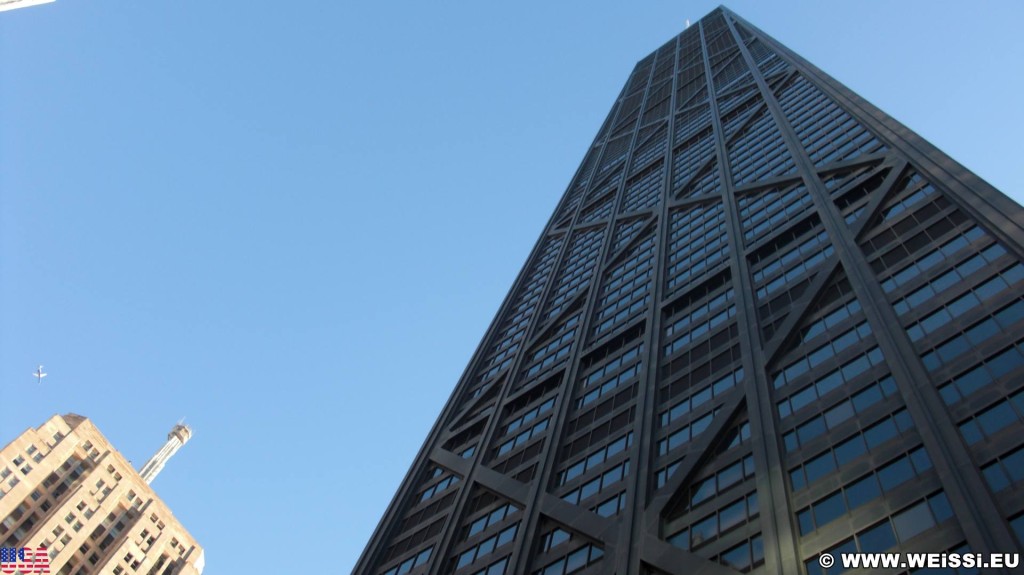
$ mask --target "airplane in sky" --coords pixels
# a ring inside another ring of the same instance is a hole
[[[38,382],[41,383],[42,379],[48,375],[48,374],[43,372],[43,365],[39,365],[37,369],[33,374],[33,376],[37,378]]]

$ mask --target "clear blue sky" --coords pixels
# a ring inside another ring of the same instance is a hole
[[[172,424],[184,415],[197,433],[153,485],[206,550],[210,574],[261,573],[267,546],[332,556],[325,572],[349,572],[635,62],[715,6],[715,2],[367,2],[316,2],[60,0],[53,4],[0,14],[0,371],[6,406],[0,425],[0,444],[58,412],[88,415],[124,454],[139,465],[160,446]],[[730,7],[857,91],[1017,200],[1024,193],[1022,1],[733,2]],[[29,375],[40,362],[50,374],[41,386]]]

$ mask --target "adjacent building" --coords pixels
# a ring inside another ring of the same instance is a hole
[[[481,575],[823,573],[817,558],[825,551],[1021,552],[1024,524],[1024,209],[912,132],[734,13],[720,7],[638,63],[354,570],[356,575]]]
[[[182,424],[173,428],[164,447],[145,465],[146,477],[141,476],[88,419],[78,415],[54,416],[38,428],[26,431],[0,451],[0,537],[3,547],[47,547],[50,558],[50,572],[62,575],[110,574],[115,575],[200,575],[205,563],[203,550],[149,485],[170,456],[190,438],[192,432]]]

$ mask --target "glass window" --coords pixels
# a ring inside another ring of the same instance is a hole
[[[878,497],[880,493],[876,479],[872,475],[865,478],[850,485],[845,489],[850,508],[856,508]]]
[[[1016,535],[1019,541],[1024,542],[1024,513],[1011,520],[1010,524]]]
[[[858,535],[861,551],[866,553],[875,552],[882,552],[896,545],[897,542],[891,524],[886,521]]]
[[[487,575],[501,575],[504,573],[507,562],[507,558],[505,558],[491,565],[487,570]]]
[[[887,466],[878,472],[878,476],[884,491],[888,491],[910,479],[915,475],[908,459],[901,459]]]
[[[820,501],[814,505],[814,514],[816,524],[820,526],[825,525],[846,512],[846,508],[842,500],[842,495],[839,491]]]
[[[979,416],[978,421],[986,435],[991,435],[1011,424],[1017,419],[1016,415],[1008,403],[1003,402]]]
[[[897,535],[902,543],[936,525],[926,502],[922,502],[910,508],[893,516],[893,524]]]
[[[571,573],[583,567],[587,564],[589,547],[584,547],[575,551],[567,557],[565,573]]]

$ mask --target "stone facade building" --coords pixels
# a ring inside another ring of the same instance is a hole
[[[27,430],[0,451],[0,535],[4,547],[46,547],[49,553],[51,573],[62,575],[88,575],[101,573],[116,575],[201,575],[204,565],[204,551],[144,479],[87,418],[73,414],[54,416],[37,428]],[[180,425],[173,429],[165,446],[146,465],[150,482],[166,461],[192,434],[187,427]]]

